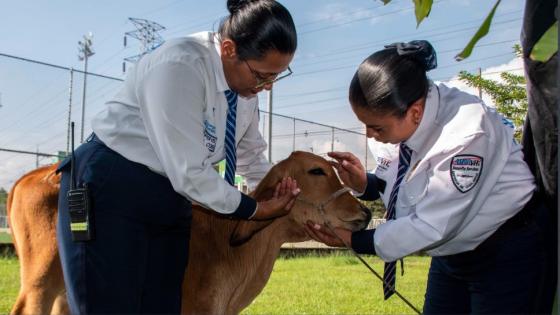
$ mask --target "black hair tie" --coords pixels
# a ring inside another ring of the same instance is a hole
[[[437,59],[435,50],[429,42],[425,40],[415,40],[407,43],[402,42],[390,44],[385,46],[385,48],[396,49],[397,53],[402,56],[409,56],[414,59],[420,62],[424,67],[424,71],[429,71],[437,67]]]

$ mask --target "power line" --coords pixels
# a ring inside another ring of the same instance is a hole
[[[43,112],[47,111],[51,114],[45,120],[38,122],[30,127],[28,130],[40,130],[47,125],[61,118],[62,116],[67,110],[65,107],[61,107],[58,111],[54,111],[49,105],[58,100],[56,99],[65,91],[61,92],[49,101],[38,105],[41,107],[39,110],[33,110],[26,114],[21,116],[22,118],[18,120],[12,120],[11,124],[5,128],[3,128],[0,132],[2,132],[20,124],[23,121],[31,121],[35,118],[44,116]],[[108,81],[110,82],[104,82],[104,84],[89,94],[88,101],[95,100],[102,90],[107,90],[107,87],[115,89],[116,87],[110,85],[114,82]],[[9,139],[3,143],[17,142],[20,139],[14,138],[16,139]]]
[[[258,111],[260,112],[268,115],[273,114],[271,115],[276,116],[281,117],[293,120],[295,119],[295,120],[312,124],[329,128],[337,130],[351,133],[361,135],[363,136],[364,134],[350,130],[345,129],[320,123],[315,122],[291,116],[288,116],[276,113],[271,113],[267,111],[261,110]]]
[[[377,5],[359,9],[344,13],[337,16],[338,17],[343,17],[341,18],[348,16],[358,13],[364,12],[365,10],[376,9],[385,6],[384,4],[380,4],[382,5]],[[296,28],[304,27],[310,25],[320,23],[320,22],[332,20],[332,18],[330,17],[324,17],[326,18],[322,18],[310,21],[305,23],[301,23],[296,25]],[[397,2],[397,0],[396,0],[392,3]]]
[[[399,38],[393,38],[393,37],[362,44],[346,47],[343,49],[336,50],[311,57],[303,58],[298,59],[298,63],[306,59],[312,58],[316,59],[320,58],[327,57],[344,54],[353,53],[373,47],[378,46],[382,46],[388,43],[397,41],[401,41],[405,38],[410,37],[421,37],[430,36],[432,37],[437,36],[446,35],[468,31],[478,28],[478,26],[463,28],[455,30],[449,30],[449,28],[454,26],[447,26],[445,31],[430,31],[411,33],[404,35],[399,36]],[[492,23],[495,26],[509,23],[518,21],[522,20],[518,18],[501,21]],[[449,39],[455,39],[457,36],[450,36]],[[315,63],[322,63],[321,61]],[[443,38],[438,41],[444,40]]]
[[[0,53],[0,57],[1,56],[14,59],[21,61],[33,63],[58,69],[67,70],[72,70],[72,68],[62,66],[22,57],[10,55],[4,53]],[[122,79],[108,76],[91,72],[86,72],[74,69],[73,71],[102,78],[105,79],[109,79],[120,82],[125,81]],[[68,90],[66,88],[62,90],[48,101],[44,103],[42,111],[48,110],[50,109],[47,105],[54,102]],[[29,120],[29,118],[38,116],[42,114],[40,110],[38,113],[35,109],[31,109],[27,114],[23,116],[25,120]],[[0,131],[1,132],[8,130],[14,126],[18,125],[22,120],[12,120],[11,124],[10,124],[1,130]]]
[[[516,71],[522,70],[525,68],[519,67],[518,68],[514,68],[496,71],[488,72],[483,72],[482,75],[483,76],[495,74],[504,73],[510,73]],[[437,81],[449,81],[458,75],[454,75],[450,77],[449,76],[443,77],[435,77],[431,78],[432,80]],[[478,68],[470,70],[462,70],[464,71],[471,72],[475,72]],[[457,78],[456,80],[461,80]]]
[[[327,93],[343,90],[348,88],[348,86],[338,86],[329,89],[325,89],[316,91],[310,91],[297,93],[287,94],[282,94],[276,97],[282,99],[299,97],[303,96]],[[512,39],[508,40],[486,43],[477,45],[477,48],[485,47],[515,42],[519,39]],[[438,56],[439,55],[447,53],[456,52],[464,48],[460,47],[441,51],[438,52]],[[349,67],[357,67],[357,65],[344,65],[340,68]],[[300,75],[302,73],[295,73],[294,76]],[[319,71],[325,71],[329,69],[323,69]],[[457,63],[457,65],[464,64],[466,63]],[[303,72],[303,74],[308,74],[309,72]]]
[[[298,93],[288,94],[283,94],[278,96],[277,98],[280,99],[298,97],[312,95],[326,93],[349,88],[346,86],[339,86],[337,87],[333,87],[333,88],[316,91]]]
[[[155,13],[160,12],[169,8],[181,2],[183,2],[183,0],[178,0],[166,5],[164,5],[155,9],[152,9],[144,13],[137,15],[140,16],[152,15]]]
[[[119,81],[124,81],[123,79],[95,73],[91,72],[86,72],[72,68],[53,64],[36,60],[26,58],[12,55],[3,53],[0,53],[0,56],[18,60],[42,65],[47,66],[54,68],[70,71],[71,69],[75,72],[103,78],[108,79]]]
[[[280,106],[275,107],[278,109],[283,109],[292,107],[296,107],[304,105],[314,104],[328,102],[330,101],[347,100],[347,96],[339,96],[341,97],[336,97],[323,99],[315,101],[293,103],[288,105]],[[513,69],[508,69],[500,71],[486,72],[482,74],[483,76],[493,74],[507,72],[522,70],[524,68],[511,68]],[[448,81],[457,75],[452,76],[440,77],[431,77],[429,78],[435,81]],[[347,105],[347,104],[339,106],[329,107],[328,109],[340,108]],[[302,113],[307,113],[317,111],[313,110],[311,111],[305,111]],[[498,55],[488,58],[499,57],[503,55]],[[472,62],[481,61],[479,60],[473,60]],[[319,110],[325,110],[324,108]]]
[[[169,36],[174,35],[178,33],[188,33],[184,31],[186,31],[199,28],[206,25],[211,24],[215,24],[223,18],[215,18],[216,15],[212,15],[198,20],[199,22],[195,23],[191,23],[187,22],[177,24],[168,28],[166,35]],[[322,18],[315,20],[303,23],[297,24],[295,28],[305,27],[305,26],[322,22],[322,21],[331,20],[331,18]],[[351,15],[365,10],[378,8],[384,6],[382,5],[380,6],[372,6],[367,8],[351,11],[339,16],[339,17],[343,17]],[[180,25],[190,24],[187,27],[179,28]],[[224,18],[228,13],[224,12],[223,14]],[[396,2],[397,0],[392,1]]]
[[[48,101],[39,105],[40,109],[38,110],[33,109],[25,115],[22,115],[23,118],[20,120],[12,120],[12,123],[1,130],[0,131],[1,132],[11,129],[11,128],[20,124],[22,120],[29,121],[36,117],[43,117],[45,111],[50,111],[51,115],[41,122],[32,126],[31,129],[40,129],[44,126],[54,121],[60,117],[66,112],[66,108],[62,108],[57,111],[53,111],[49,105],[56,102],[58,98],[62,96],[66,91],[61,91],[56,95]],[[96,90],[88,96],[88,101],[93,98],[97,96],[99,91],[109,86],[112,82],[110,81],[105,83],[102,87]],[[25,135],[19,138],[14,138],[9,141],[4,142],[6,143],[11,142],[18,142],[15,140],[19,140],[25,137]]]
[[[155,22],[144,19],[136,18],[128,18],[137,29],[133,31],[126,32],[124,38],[124,47],[128,46],[127,45],[127,36],[138,40],[141,42],[141,46],[140,53],[136,55],[125,58],[124,61],[126,61],[135,64],[141,57],[157,48],[158,47],[163,44],[164,41],[162,37],[159,32],[166,29],[165,27]],[[125,64],[123,61],[123,72],[125,72]]]
[[[390,15],[406,11],[415,9],[415,6],[411,6],[409,7],[393,11],[383,14],[375,16],[369,16],[361,18],[359,18],[349,21],[346,22],[315,29],[309,31],[301,32],[300,35],[303,35],[316,32],[338,27],[349,24],[366,20],[372,20]],[[440,3],[446,1],[450,1],[448,0],[437,0],[433,3]]]
[[[450,29],[451,28],[473,23],[477,23],[476,25],[460,29],[460,31],[479,29],[479,23],[485,19],[483,18],[478,18],[460,23],[453,23],[450,25],[445,25],[432,29],[427,29],[419,32],[417,31],[406,34],[399,34],[393,35],[389,38],[367,42],[333,50],[324,53],[317,56],[313,56],[313,58],[328,56],[367,48],[365,47],[370,47],[396,41],[401,41],[405,38],[423,36],[432,36],[447,35],[451,31],[459,31]],[[520,17],[513,19],[503,21],[499,21],[500,18],[513,14],[521,13],[521,10],[516,10],[496,15],[492,24],[493,26],[514,21],[518,21],[522,19]],[[305,57],[298,60],[311,58],[312,57]],[[444,28],[444,32],[440,30]]]
[[[329,29],[338,27],[349,24],[366,20],[372,20],[390,15],[414,9],[414,5],[406,8],[394,11],[384,14],[376,16],[369,16],[352,20],[334,25],[326,26],[321,28],[315,29],[309,31],[301,32],[300,35],[304,35]]]
[[[314,131],[309,131],[307,130],[303,132],[293,133],[289,133],[277,135],[273,136],[273,138],[279,139],[283,138],[298,137],[322,136],[327,135],[332,135],[332,130]],[[365,128],[363,127],[357,127],[353,128],[345,129],[349,131],[362,130]],[[336,131],[335,134],[339,134],[337,135],[343,134],[348,132],[346,131]],[[364,134],[359,134],[362,135]]]
[[[0,151],[4,152],[17,153],[22,154],[26,154],[38,156],[53,157],[59,157],[59,155],[50,154],[46,153],[34,152],[29,151],[17,150],[5,148],[0,148]]]
[[[323,69],[315,70],[299,73],[294,73],[293,77],[297,77],[302,76],[313,74],[328,72],[345,69],[356,67],[358,67],[356,63],[349,65],[345,65]],[[469,62],[465,62],[459,63],[452,65],[441,66],[436,69],[438,69],[449,68],[447,67],[458,66],[465,64],[471,63],[473,62],[487,59],[513,54],[513,52],[510,53],[502,54],[481,59],[471,60]]]

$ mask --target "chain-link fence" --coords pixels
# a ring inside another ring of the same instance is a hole
[[[373,165],[371,156],[367,149],[367,144],[365,135],[361,132],[339,128],[315,122],[273,113],[272,118],[271,157],[271,161],[275,163],[289,156],[290,152],[297,151],[307,151],[325,157],[327,152],[332,151],[350,151],[355,153],[365,165]],[[265,111],[260,111],[260,117],[261,125],[260,130],[263,135],[268,135],[269,129],[268,123],[269,119],[269,113]]]
[[[78,70],[0,53],[0,141],[0,188],[9,189],[17,179],[27,172],[39,166],[54,163],[70,149],[69,122],[73,120],[76,124],[75,134],[76,146],[91,133],[90,119],[104,107],[104,103],[114,95],[122,85],[122,79],[91,73],[87,74],[85,94],[84,93],[84,73]],[[297,150],[312,152],[323,156],[330,150],[344,150],[354,152],[365,165],[373,166],[373,161],[367,150],[366,138],[362,130],[347,130],[328,125],[273,113],[270,121],[268,112],[261,111],[259,128],[266,141],[272,123],[270,158],[275,163],[289,156],[290,152]],[[275,105],[281,106],[283,102],[279,101]],[[85,110],[81,110],[85,99]]]
[[[6,229],[8,227],[7,220],[7,216],[5,215],[0,215],[0,229]]]
[[[0,190],[0,232],[2,228],[3,229],[7,228],[8,224],[7,225],[6,206],[7,193],[5,190],[1,189]]]

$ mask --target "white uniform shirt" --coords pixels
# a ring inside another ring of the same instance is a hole
[[[385,261],[392,261],[424,249],[431,256],[449,255],[474,249],[494,232],[508,219],[521,210],[531,197],[535,188],[534,179],[523,158],[521,147],[513,138],[513,125],[494,110],[486,106],[476,97],[453,88],[431,83],[422,119],[416,131],[405,143],[413,150],[410,166],[401,184],[396,205],[396,220],[388,221],[377,228],[374,239],[376,253]],[[380,194],[386,206],[397,175],[398,161],[398,145],[384,144],[372,141],[372,149],[377,161],[376,176],[386,181],[386,187]]]
[[[93,119],[92,126],[95,133],[107,146],[132,161],[145,165],[154,171],[168,177],[175,190],[190,200],[221,213],[232,214],[241,202],[241,193],[222,179],[212,166],[225,157],[224,143],[228,104],[223,92],[229,89],[225,79],[217,37],[215,33],[203,32],[183,38],[168,41],[156,50],[142,58],[129,73],[121,90],[106,104],[107,108]],[[266,144],[258,130],[258,102],[256,97],[248,99],[239,96],[238,100],[236,126],[237,160],[237,173],[245,176],[250,187],[254,187],[264,176],[270,167],[263,154]]]

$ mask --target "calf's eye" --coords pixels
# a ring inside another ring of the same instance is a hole
[[[308,173],[314,175],[326,175],[323,169],[321,168],[315,168],[310,170],[309,169]]]

